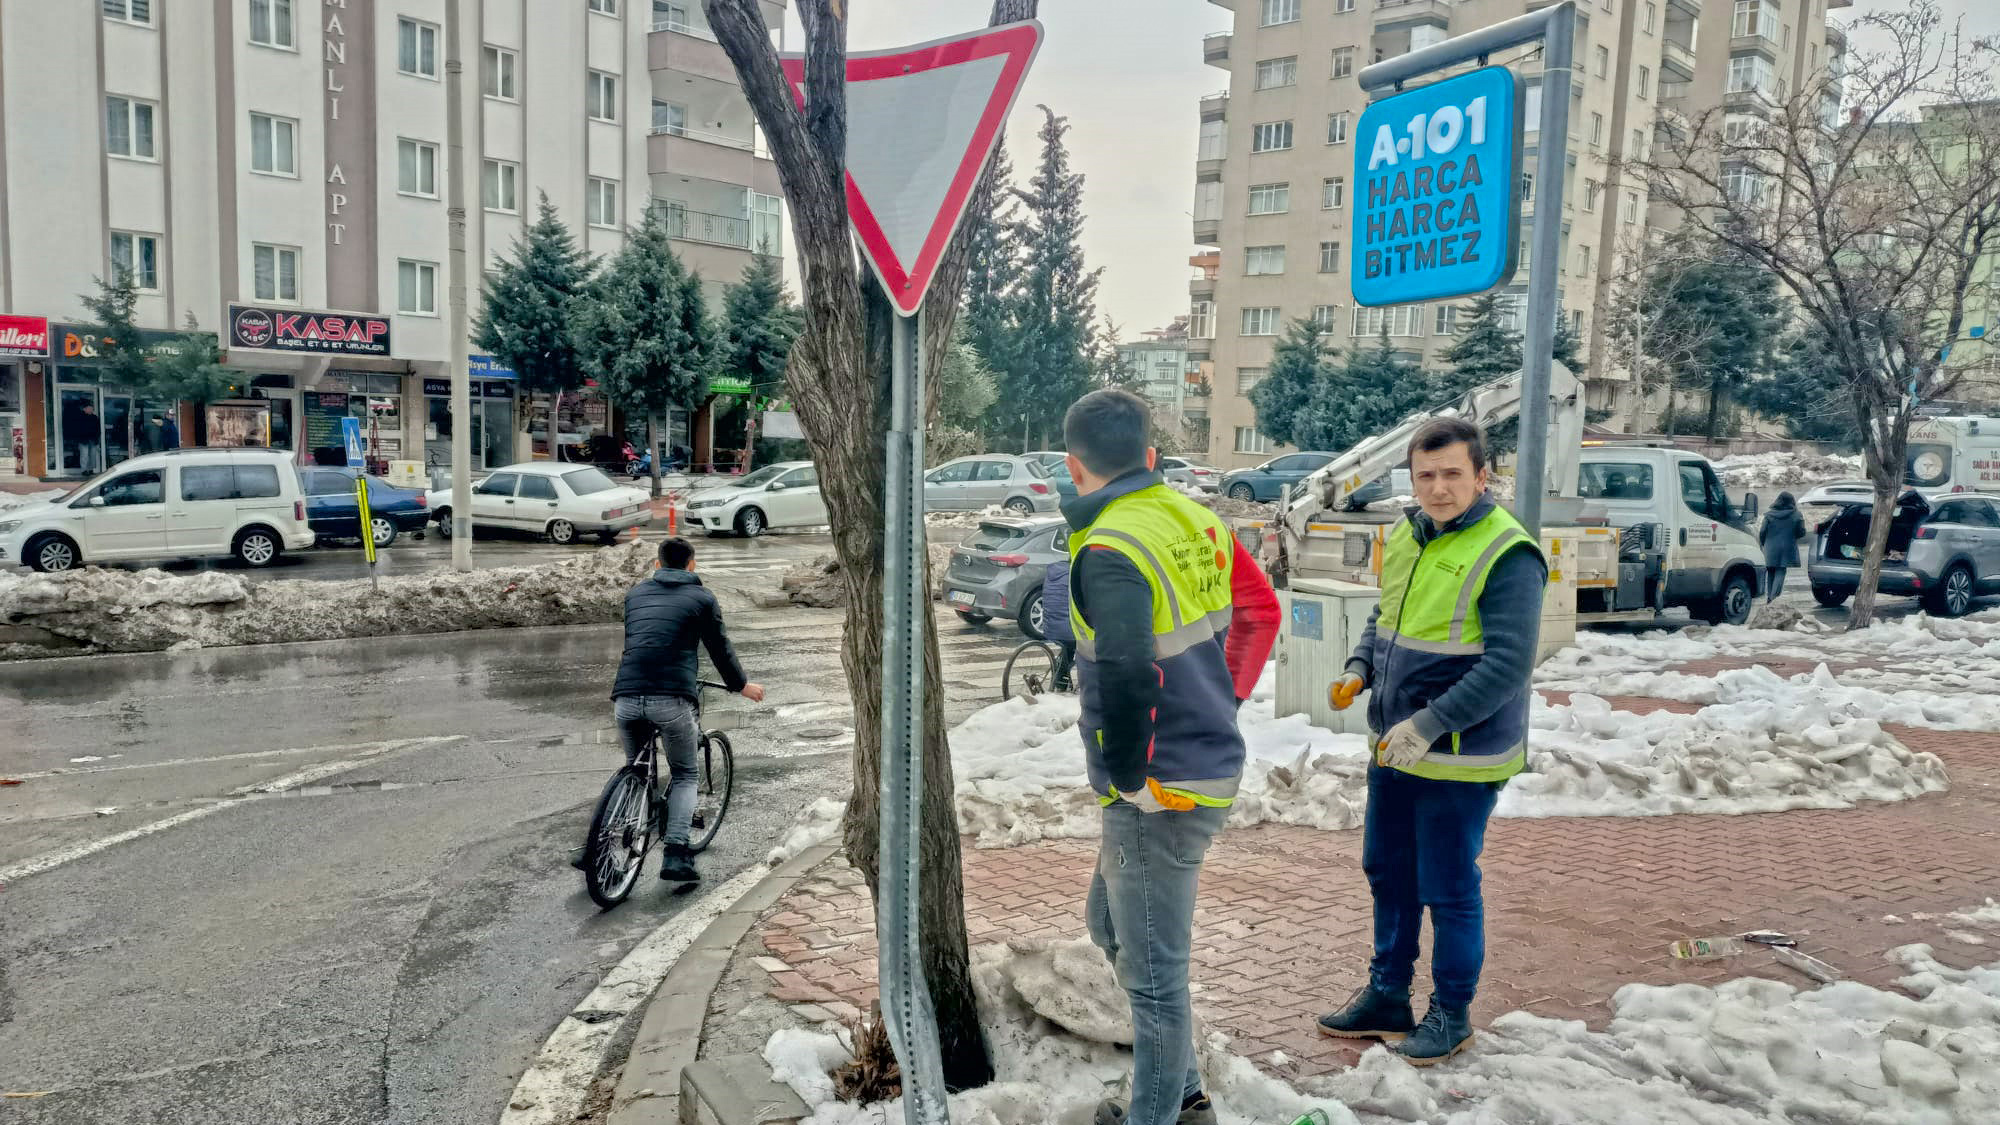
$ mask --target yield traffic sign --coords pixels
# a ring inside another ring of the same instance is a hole
[[[901,315],[915,315],[996,144],[1043,35],[1041,23],[1030,20],[907,48],[850,55],[846,61],[847,134],[846,191],[851,222],[879,279]],[[780,63],[800,107],[804,106],[805,56],[784,55]]]

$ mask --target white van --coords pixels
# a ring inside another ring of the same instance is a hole
[[[60,571],[101,561],[172,560],[234,556],[249,567],[268,567],[286,551],[311,547],[316,538],[307,521],[303,491],[291,454],[282,450],[247,449],[185,449],[143,455],[123,462],[50,502],[13,510],[0,517],[0,566],[28,566],[39,571]]]
[[[2000,418],[1977,416],[1918,417],[1911,423],[1906,454],[1905,483],[1932,498],[1948,493],[1967,492],[2000,492]]]

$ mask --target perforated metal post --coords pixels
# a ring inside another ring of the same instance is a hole
[[[937,1026],[921,958],[919,928],[925,662],[925,614],[929,612],[923,482],[924,394],[920,360],[921,318],[896,316],[893,323],[891,420],[886,443],[883,670],[881,721],[878,946],[878,974],[884,1019],[903,1075],[905,1120],[913,1125],[942,1125],[948,1120]]]

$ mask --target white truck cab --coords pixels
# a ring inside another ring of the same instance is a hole
[[[1591,567],[1578,575],[1578,621],[1614,619],[1605,615],[1685,605],[1695,616],[1715,622],[1742,623],[1763,587],[1763,557],[1754,524],[1758,512],[1754,495],[1746,495],[1741,506],[1732,505],[1711,463],[1701,455],[1663,445],[1586,443],[1580,454],[1576,495],[1581,508],[1575,521],[1588,545],[1592,526],[1618,530],[1619,550],[1609,566]]]

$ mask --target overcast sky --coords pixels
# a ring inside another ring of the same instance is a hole
[[[1010,125],[1009,143],[1019,178],[1033,173],[1042,116],[1034,105],[1044,103],[1071,121],[1070,150],[1074,167],[1086,175],[1084,247],[1089,265],[1104,268],[1098,301],[1129,340],[1186,312],[1198,99],[1228,87],[1228,73],[1200,62],[1202,35],[1231,28],[1232,13],[1205,0],[1043,0],[1039,10],[1048,35]],[[859,51],[913,44],[979,28],[989,15],[990,0],[850,0],[850,48]],[[1947,12],[1964,18],[1976,35],[2000,35],[2000,0],[1939,0]],[[1861,13],[1901,7],[1883,0],[1856,0],[1855,6],[1834,13],[1834,23],[1848,23]],[[787,42],[795,50],[803,40],[793,10]]]

